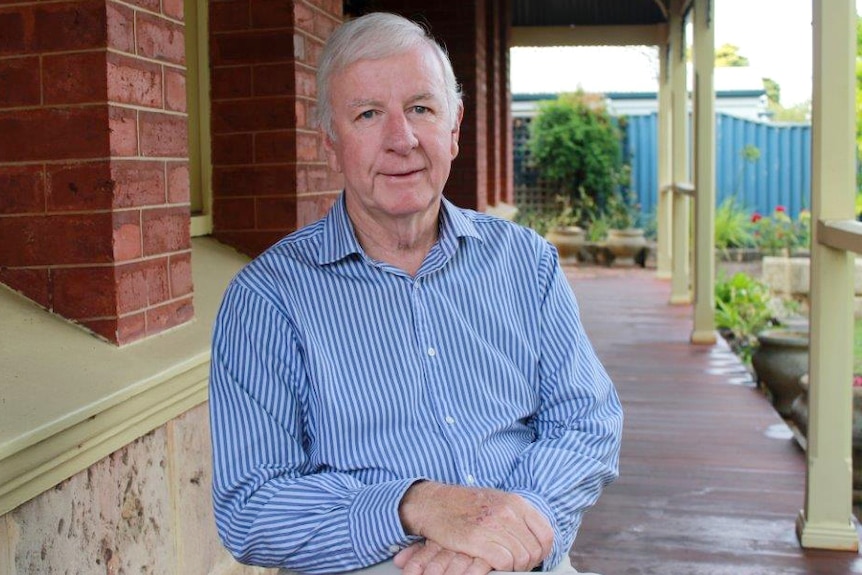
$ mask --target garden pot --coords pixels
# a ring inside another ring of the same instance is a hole
[[[628,258],[633,259],[642,251],[646,249],[647,244],[643,229],[637,228],[630,228],[628,229],[609,229],[607,235],[607,239],[605,243],[606,248],[613,254],[615,258]]]
[[[581,252],[585,244],[585,231],[581,228],[577,226],[557,226],[552,228],[546,233],[545,238],[555,246],[558,252],[561,261],[569,262],[582,259]]]
[[[792,403],[800,393],[799,380],[808,370],[808,360],[809,340],[807,332],[783,329],[775,329],[762,331],[757,337],[759,345],[752,357],[752,365],[758,381],[764,386],[776,410],[784,417],[790,417]]]

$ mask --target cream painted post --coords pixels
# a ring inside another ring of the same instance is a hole
[[[188,145],[189,161],[190,197],[192,215],[190,222],[192,236],[204,236],[212,233],[212,169],[210,128],[211,116],[209,53],[209,2],[198,2],[194,0],[184,0],[185,36],[186,62],[187,67],[186,82],[189,135]]]
[[[671,243],[672,239],[671,212],[673,195],[672,190],[671,119],[672,107],[671,109],[672,87],[671,82],[670,47],[666,41],[658,46],[660,66],[659,75],[658,108],[658,186],[659,192],[657,210],[657,232],[656,277],[663,279],[671,279]]]
[[[691,304],[689,269],[689,219],[690,205],[689,198],[676,190],[676,185],[688,182],[687,131],[688,102],[686,74],[683,2],[675,0],[671,2],[670,25],[670,45],[672,128],[671,142],[672,148],[672,174],[675,190],[672,197],[672,246],[671,250],[672,268],[670,304]]]
[[[854,265],[852,254],[819,243],[820,227],[813,224],[810,287],[810,301],[809,418],[807,444],[807,477],[805,506],[798,517],[797,533],[802,547],[857,551],[858,537],[852,521],[852,370]],[[855,184],[855,6],[853,0],[813,0],[813,63],[814,75],[812,109],[812,222],[839,219],[852,219]]]
[[[694,202],[695,221],[694,232],[694,323],[691,339],[692,343],[711,345],[716,343],[714,282],[715,276],[714,222],[715,212],[715,144],[714,65],[714,25],[712,0],[696,0],[694,5],[693,22],[694,82],[694,183],[696,198]]]

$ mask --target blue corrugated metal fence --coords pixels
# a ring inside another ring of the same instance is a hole
[[[716,193],[718,205],[728,196],[735,196],[739,204],[750,210],[769,215],[780,204],[795,218],[801,209],[810,209],[810,126],[806,124],[774,124],[743,119],[723,114],[716,114]],[[628,125],[625,133],[624,150],[632,169],[631,189],[635,192],[645,213],[654,213],[658,198],[657,114],[627,117]]]

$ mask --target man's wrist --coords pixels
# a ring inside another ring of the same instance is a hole
[[[406,535],[423,536],[421,524],[425,511],[428,495],[435,487],[433,483],[427,480],[419,480],[409,487],[402,498],[399,507],[399,516]]]

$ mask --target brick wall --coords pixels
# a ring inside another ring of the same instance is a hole
[[[250,255],[255,255],[286,234],[320,217],[336,198],[342,186],[341,180],[326,168],[321,136],[311,123],[316,95],[315,77],[316,65],[326,38],[341,21],[341,0],[291,1],[268,1],[229,0],[210,4],[212,102],[213,214],[214,236]]]
[[[190,254],[183,9],[182,0],[140,0],[122,3],[100,0],[54,2],[26,2],[0,9],[0,178],[0,280],[46,308],[80,324],[114,343],[124,344],[181,324],[193,316]]]

